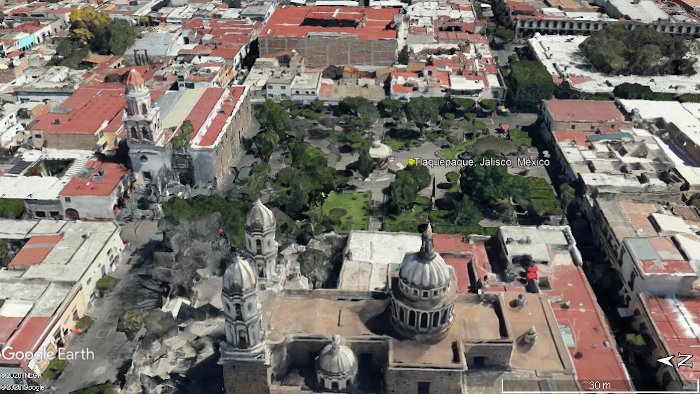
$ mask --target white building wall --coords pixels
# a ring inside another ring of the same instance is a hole
[[[624,295],[628,295],[633,299],[637,294],[644,293],[659,296],[668,296],[687,295],[691,288],[692,282],[698,279],[697,275],[686,276],[677,274],[659,274],[645,275],[640,272],[629,251],[623,242],[621,249],[621,265],[620,270],[622,279],[624,283],[623,288]],[[634,272],[635,277],[632,288],[630,282]]]

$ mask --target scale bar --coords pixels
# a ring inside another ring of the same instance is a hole
[[[600,390],[582,391],[523,391],[519,390],[511,391],[505,391],[504,384],[505,380],[501,379],[502,394],[576,394],[595,393],[618,394],[700,394],[700,378],[696,382],[696,386],[695,391],[661,391],[663,392],[655,391],[609,391],[604,389]]]

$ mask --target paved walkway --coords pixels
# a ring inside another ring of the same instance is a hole
[[[118,319],[124,309],[123,298],[120,293],[129,292],[128,285],[134,281],[135,271],[132,270],[132,252],[148,242],[157,229],[157,222],[147,221],[137,221],[124,224],[122,228],[122,235],[125,241],[129,241],[123,255],[121,263],[111,275],[119,280],[112,291],[102,298],[96,298],[92,306],[86,313],[96,320],[88,331],[82,334],[74,334],[67,344],[67,350],[72,351],[86,349],[94,353],[94,359],[69,361],[68,367],[64,370],[59,379],[51,384],[53,392],[62,394],[71,392],[81,388],[110,381],[115,381],[120,372],[124,373],[130,364],[138,342],[130,342],[123,333],[116,331]],[[133,255],[134,260],[137,255]]]

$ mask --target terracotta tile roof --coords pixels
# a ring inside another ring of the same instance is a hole
[[[89,176],[85,177],[73,176],[60,193],[61,196],[68,196],[72,197],[79,196],[110,196],[116,188],[127,174],[128,170],[120,164],[104,162],[93,160],[86,164],[85,168],[89,170]]]
[[[361,40],[397,39],[397,31],[391,28],[394,16],[398,14],[400,10],[389,8],[377,9],[365,7],[349,7],[317,6],[309,7],[283,6],[278,8],[262,29],[260,35],[262,37],[305,37],[310,33],[332,33],[356,35]],[[304,21],[310,19],[320,20],[353,21],[357,23],[359,27],[328,27],[304,25]]]

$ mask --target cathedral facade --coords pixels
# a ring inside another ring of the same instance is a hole
[[[226,394],[311,393],[375,393],[464,394],[470,392],[498,392],[502,379],[525,379],[521,390],[538,390],[543,371],[558,383],[557,390],[576,389],[573,366],[546,298],[531,294],[480,294],[460,293],[454,269],[434,249],[432,229],[429,224],[421,235],[421,249],[407,253],[389,279],[389,289],[381,291],[353,291],[334,289],[301,290],[297,289],[273,290],[265,285],[276,263],[275,221],[273,213],[257,200],[246,219],[246,251],[234,259],[225,272],[222,296],[224,308],[226,339],[220,347]]]

